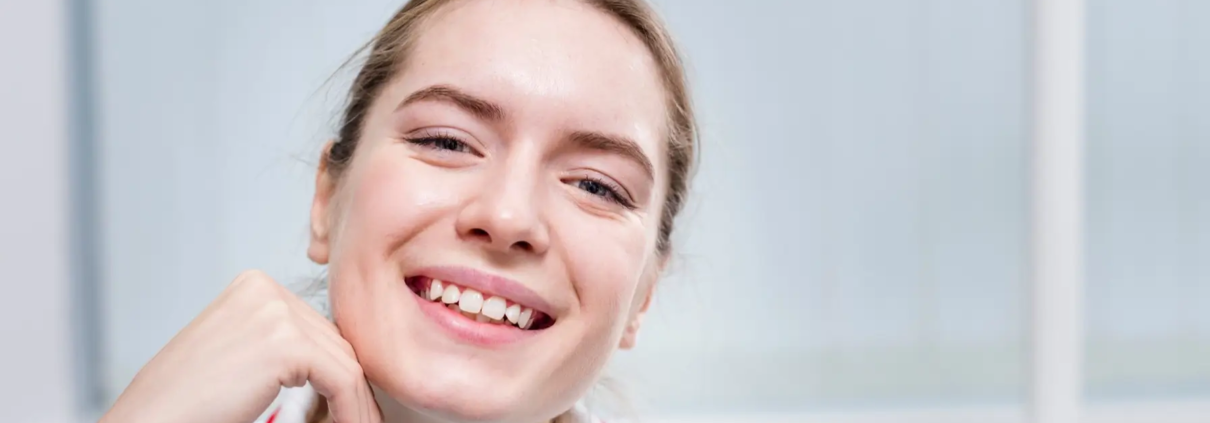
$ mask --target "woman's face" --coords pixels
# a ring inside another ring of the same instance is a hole
[[[655,249],[666,180],[663,152],[665,101],[657,67],[643,43],[623,24],[591,7],[572,1],[471,1],[451,3],[425,23],[404,68],[375,100],[350,166],[334,181],[321,169],[313,211],[311,259],[330,264],[332,313],[344,337],[352,344],[370,382],[408,408],[439,417],[461,420],[532,421],[565,411],[591,386],[613,349],[630,345],[662,263]]]

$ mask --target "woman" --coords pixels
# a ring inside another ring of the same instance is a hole
[[[284,387],[311,386],[322,396],[307,421],[372,422],[484,421],[528,423],[580,419],[575,404],[595,382],[613,350],[632,347],[659,276],[669,257],[673,220],[682,205],[694,154],[694,124],[681,65],[665,29],[642,0],[417,0],[405,5],[376,37],[353,87],[337,139],[326,146],[318,169],[311,215],[309,259],[328,266],[331,322],[264,274],[246,271],[142,369],[102,422],[252,422]]]

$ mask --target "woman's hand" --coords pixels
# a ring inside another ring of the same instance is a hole
[[[327,399],[333,418],[339,423],[380,423],[381,415],[352,348],[341,336],[336,327],[307,304],[263,273],[252,271],[242,273],[226,290],[143,367],[109,412],[101,419],[101,423],[175,422],[180,423],[249,423],[256,419],[273,401],[283,386],[296,387],[308,382]]]

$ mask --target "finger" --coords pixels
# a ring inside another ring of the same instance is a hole
[[[351,345],[339,335],[334,325],[311,310],[300,310],[295,313],[295,317],[299,322],[300,328],[315,346],[323,350],[347,372],[357,375],[364,380],[364,373],[357,361]],[[357,398],[356,402],[361,403],[374,400],[371,394],[364,386],[364,381],[356,392]],[[377,408],[376,401],[373,407]],[[308,307],[304,303],[303,307]]]
[[[337,327],[299,297],[282,287],[279,293],[283,301],[290,306],[292,316],[295,320],[298,329],[318,347],[322,349],[348,372],[356,375],[361,382],[354,394],[354,402],[360,404],[369,403],[370,419],[378,414],[377,404],[364,379],[364,375],[351,345],[341,336]]]
[[[349,372],[356,375],[359,383],[352,402],[359,404],[369,404],[363,407],[358,407],[358,411],[365,411],[361,417],[370,419],[375,422],[381,421],[381,413],[373,394],[366,380],[353,348],[340,334],[337,326],[319,313],[309,304],[282,286],[280,293],[284,301],[289,304],[296,319],[300,322],[300,328],[308,338]],[[331,407],[335,407],[334,400],[328,398]],[[333,417],[337,416],[337,412],[333,410]],[[351,420],[345,419],[337,420],[341,422]]]
[[[338,423],[379,423],[381,418],[377,404],[370,392],[360,367],[353,359],[343,354],[332,352],[331,348],[325,347],[319,342],[312,341],[303,347],[305,379],[311,382],[316,391],[326,398],[333,417]],[[307,334],[308,338],[315,334]]]
[[[362,383],[360,384],[361,396],[364,400],[363,403],[366,404],[364,408],[368,413],[366,421],[370,423],[382,423],[384,419],[382,413],[372,389],[363,376]]]
[[[297,317],[324,339],[328,341],[342,353],[356,360],[356,355],[353,348],[340,334],[338,327],[326,318],[320,314],[304,301],[291,293],[287,292],[284,295],[285,301],[289,304]]]

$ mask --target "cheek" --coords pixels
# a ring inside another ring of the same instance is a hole
[[[584,216],[582,220],[560,232],[561,243],[564,247],[573,282],[580,295],[580,310],[587,319],[594,321],[596,326],[623,327],[644,272],[654,243],[649,239],[645,222],[605,220]]]
[[[380,160],[377,166],[369,166],[363,176],[360,186],[355,188],[351,205],[353,218],[378,233],[399,231],[415,225],[407,223],[426,219],[445,209],[455,202],[454,191],[434,182],[443,180],[426,174],[425,167],[403,161]]]
[[[448,178],[436,178],[427,167],[409,160],[405,155],[385,151],[367,156],[365,161],[357,163],[342,189],[345,196],[337,207],[343,207],[333,237],[333,249],[329,270],[333,278],[331,293],[333,311],[340,308],[340,304],[350,302],[363,303],[383,290],[397,287],[399,272],[396,264],[398,257],[393,257],[399,246],[421,235],[426,228],[434,228],[441,219],[449,219],[458,198],[458,190],[448,182]]]
[[[457,202],[458,190],[446,182],[450,179],[435,177],[430,169],[409,160],[402,156],[398,158],[387,157],[376,159],[372,156],[360,165],[359,171],[345,188],[348,193],[338,235],[340,246],[352,248],[373,245],[375,240],[380,241],[410,237],[436,219],[448,215],[447,211]]]

